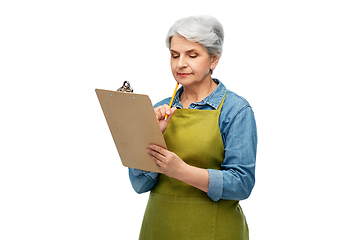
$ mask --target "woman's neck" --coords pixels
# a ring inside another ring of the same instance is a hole
[[[195,102],[199,102],[205,98],[212,92],[216,89],[217,85],[210,77],[210,81],[205,81],[202,83],[196,85],[190,86],[183,86],[183,91],[180,97],[180,100],[183,106],[183,108],[188,108],[190,104]]]

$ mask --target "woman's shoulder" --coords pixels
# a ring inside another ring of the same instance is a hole
[[[231,111],[237,110],[241,110],[248,107],[251,107],[248,101],[243,97],[228,89],[227,90],[224,102],[224,106],[228,106],[226,107],[233,110]]]
[[[227,141],[227,137],[229,133],[234,131],[238,132],[240,128],[248,126],[247,124],[253,122],[254,118],[254,114],[252,109],[248,101],[243,97],[230,90],[227,90],[225,98],[221,112],[219,118],[219,124],[220,130],[222,134],[224,145]]]

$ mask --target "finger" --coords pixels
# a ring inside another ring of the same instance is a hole
[[[168,115],[171,113],[170,108],[167,104],[164,104],[163,107],[164,112],[167,116]]]
[[[171,110],[169,106],[170,105],[164,104],[166,105],[163,105],[165,109],[166,115],[170,115],[171,114]]]
[[[162,162],[165,162],[166,159],[167,149],[157,145],[151,144],[149,147],[150,153],[157,159]]]
[[[148,149],[147,151],[149,156],[150,156],[151,160],[152,159],[159,169],[161,168],[162,164],[162,162],[158,159],[151,153],[154,152]]]
[[[164,104],[165,105],[160,106],[156,108],[155,107],[155,112],[158,118],[158,120],[164,119],[166,115],[171,113],[170,109],[168,105]]]
[[[161,155],[164,156],[166,155],[166,151],[168,151],[166,149],[160,146],[154,144],[150,144],[152,145],[149,145],[149,149],[156,152]]]
[[[157,161],[162,162],[164,159],[165,158],[164,155],[163,155],[156,151],[149,148],[147,150],[149,156],[155,161]]]
[[[163,115],[165,119],[166,121],[166,119],[171,113],[170,107],[168,105],[164,104],[161,109]]]
[[[163,117],[161,112],[161,108],[160,110],[161,107],[158,107],[154,109],[156,115],[158,120],[161,120]]]
[[[168,119],[166,120],[170,121],[170,119],[177,109],[176,107],[172,107],[170,110],[170,114],[168,114]]]

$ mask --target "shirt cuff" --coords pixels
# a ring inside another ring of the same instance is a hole
[[[157,178],[158,174],[159,173],[153,172],[147,172],[142,170],[131,168],[129,169],[131,170],[133,175],[137,178],[140,178],[144,176],[153,180]]]
[[[223,172],[220,170],[207,169],[209,173],[209,187],[207,195],[214,201],[217,201],[221,199],[223,192]]]

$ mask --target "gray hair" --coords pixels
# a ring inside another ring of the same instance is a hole
[[[220,57],[222,53],[222,49],[224,38],[224,31],[222,26],[220,22],[216,18],[209,16],[203,15],[205,16],[192,16],[178,20],[173,25],[170,29],[167,35],[166,40],[166,45],[170,50],[171,41],[172,37],[177,36],[181,36],[185,37],[188,41],[200,43],[206,50],[211,57],[216,54]]]

